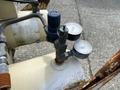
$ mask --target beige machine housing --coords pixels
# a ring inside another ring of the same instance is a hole
[[[36,18],[32,18],[15,24],[13,24],[5,28],[4,33],[5,37],[6,35],[7,44],[10,49],[13,49],[21,45],[23,45],[30,44],[35,42],[42,41],[46,40],[46,35],[42,24],[40,20],[41,19]],[[16,9],[14,3],[7,1],[0,0],[0,18],[1,22],[4,20],[18,18],[28,15],[32,13],[32,11],[16,11]],[[45,20],[47,24],[47,12],[48,14],[47,10],[41,10],[40,13],[42,14],[44,19],[45,19]]]
[[[6,37],[8,46],[10,48],[15,48],[22,45],[30,44],[35,42],[42,41],[46,40],[46,33],[45,33],[43,25],[41,21],[39,20],[41,19],[36,18],[32,18],[15,24],[13,24],[9,26],[5,29],[4,33]],[[31,11],[20,11],[16,14],[18,14],[18,18],[21,17],[28,15],[32,13]],[[41,10],[40,12],[43,16],[43,17],[45,20],[47,24],[47,15],[48,11],[46,10]]]
[[[17,15],[15,7],[13,3],[12,2],[4,1],[5,0],[0,0],[0,20],[4,20],[8,19],[17,18]]]

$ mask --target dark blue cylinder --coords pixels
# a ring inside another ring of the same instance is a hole
[[[50,42],[54,42],[57,38],[58,40],[58,36],[57,32],[60,26],[61,15],[60,14],[58,11],[50,11],[48,14],[48,27],[46,29],[47,36],[47,40]]]
[[[59,12],[57,11],[50,11],[48,14],[48,30],[53,33],[56,33],[58,28],[60,27],[60,20],[61,16]]]

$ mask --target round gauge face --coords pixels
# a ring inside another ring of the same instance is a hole
[[[78,35],[81,34],[82,30],[82,27],[77,23],[67,23],[65,24],[68,29],[68,34],[74,35]]]
[[[78,39],[75,43],[74,45],[74,49],[78,52],[82,54],[90,54],[92,52],[92,48],[91,44],[87,41]]]

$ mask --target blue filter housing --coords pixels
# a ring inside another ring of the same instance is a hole
[[[57,38],[58,40],[58,36],[57,32],[60,26],[61,16],[61,14],[57,11],[52,11],[48,12],[48,26],[46,30],[47,34],[47,39],[48,41],[53,43]]]

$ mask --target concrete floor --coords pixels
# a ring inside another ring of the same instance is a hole
[[[96,71],[99,70],[112,55],[113,54],[119,50],[120,46],[119,47],[120,43],[120,1],[118,0],[51,0],[51,1],[48,7],[48,10],[58,10],[62,15],[62,24],[63,24],[67,22],[75,22],[82,23],[85,34],[85,39],[92,43],[93,49],[93,51],[89,58],[89,61],[88,59],[82,60],[80,60],[85,70],[87,79],[89,79],[91,74],[95,74]],[[16,61],[24,60],[27,59],[49,53],[54,51],[54,48],[52,44],[47,42],[43,42],[41,43],[37,43],[20,47],[18,48],[17,49],[15,57]],[[118,74],[118,75],[103,87],[102,86],[101,90],[119,90],[120,88],[120,74]],[[69,42],[68,40],[69,48],[72,48],[72,46],[74,42]],[[31,48],[32,46],[32,50]]]

